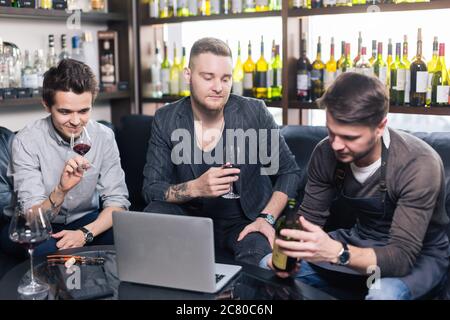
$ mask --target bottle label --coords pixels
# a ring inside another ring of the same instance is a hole
[[[281,87],[282,85],[282,68],[278,68],[280,69],[276,69],[276,74],[275,72],[276,78],[274,81],[274,85],[278,87]]]
[[[380,67],[378,77],[378,78],[385,86],[387,83],[387,68],[385,65],[384,67]]]
[[[161,81],[161,69],[156,64],[151,66],[151,71],[150,75],[151,77],[150,82],[154,84],[160,83]]]
[[[244,89],[248,90],[252,90],[253,88],[253,73],[244,73],[244,85],[243,83]]]
[[[432,90],[432,83],[433,73],[428,73],[427,78],[427,87],[426,100],[428,104],[431,100]]]
[[[39,86],[38,77],[36,73],[32,73],[34,74],[23,75],[22,78],[22,86],[25,88],[38,88]]]
[[[403,91],[405,90],[406,78],[406,70],[404,69],[398,69],[397,72],[397,80],[395,85],[395,89],[398,91]]]
[[[406,69],[405,84],[405,104],[409,104],[410,100],[410,90],[411,76],[410,69]]]
[[[169,94],[170,92],[170,70],[165,68],[163,69],[161,69],[161,74],[162,90],[163,94]]]
[[[324,76],[324,87],[325,89],[329,87],[334,81],[336,76],[336,72],[333,72],[325,71]]]
[[[428,72],[426,71],[417,71],[416,76],[416,92],[419,93],[425,93],[427,92],[428,78]]]
[[[177,78],[170,80],[170,94],[173,95],[179,95],[180,91],[179,84],[179,79]]]
[[[232,0],[232,13],[242,13],[242,0]]]
[[[308,74],[297,74],[297,89],[300,90],[308,90],[309,86],[310,78],[309,80]]]
[[[189,84],[184,77],[184,75],[182,71],[181,71],[179,75],[179,83],[180,93],[183,92],[190,91]]]
[[[281,270],[285,270],[287,266],[287,257],[285,254],[281,253],[277,245],[275,243],[274,245],[272,258],[272,262],[274,266]]]
[[[450,86],[437,86],[437,89],[436,102],[440,104],[447,104],[449,99],[449,90]]]
[[[238,82],[233,82],[232,91],[234,94],[242,96],[243,94],[243,85],[242,81],[236,81]]]
[[[266,88],[267,86],[267,72],[268,71],[262,72],[257,71],[255,74],[255,87],[262,88]]]
[[[271,69],[268,71],[267,82],[267,87],[270,87],[274,86],[274,80],[276,77],[276,73],[275,75],[276,70]]]

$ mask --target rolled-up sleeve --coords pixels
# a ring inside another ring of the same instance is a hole
[[[174,167],[171,158],[171,147],[168,145],[170,137],[164,137],[161,128],[163,121],[160,111],[157,111],[153,122],[152,131],[149,143],[144,171],[143,196],[146,203],[156,200],[159,201],[165,201],[165,194],[171,183]]]
[[[119,151],[112,131],[110,131],[104,144],[105,150],[104,156],[100,172],[98,183],[98,189],[103,204],[103,208],[110,207],[119,207],[127,210],[131,204],[128,200],[128,190],[125,181],[125,174],[121,167]]]

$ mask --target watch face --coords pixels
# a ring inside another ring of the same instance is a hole
[[[89,232],[85,235],[85,239],[87,243],[88,243],[92,242],[94,238],[92,233],[90,232]]]
[[[350,256],[350,252],[348,250],[344,250],[342,254],[339,257],[339,263],[342,265],[347,265],[349,262]]]
[[[272,225],[276,224],[275,223],[275,220],[273,216],[271,215],[267,215],[265,219]]]

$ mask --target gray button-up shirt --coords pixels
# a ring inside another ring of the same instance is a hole
[[[17,134],[12,144],[12,158],[7,175],[13,178],[14,188],[20,200],[24,201],[25,208],[43,202],[58,185],[66,161],[76,156],[68,142],[64,141],[55,129],[50,116],[28,125]],[[127,209],[130,204],[128,200],[128,192],[125,182],[125,176],[120,164],[120,158],[118,148],[112,130],[103,125],[90,120],[86,127],[92,142],[92,147],[85,157],[93,166],[85,172],[81,182],[67,193],[59,214],[54,218],[53,223],[70,223],[89,213],[100,209],[100,199],[103,208],[112,206]],[[11,216],[13,212],[12,207],[5,209],[5,214]]]

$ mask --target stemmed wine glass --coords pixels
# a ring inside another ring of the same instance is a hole
[[[85,126],[83,126],[83,130],[78,138],[75,138],[74,134],[72,133],[70,142],[70,146],[73,151],[82,156],[83,156],[89,152],[91,148],[92,142],[92,141],[89,135]]]
[[[9,229],[9,236],[11,240],[25,247],[28,251],[30,258],[30,282],[19,285],[18,290],[19,294],[20,294],[27,298],[45,297],[49,289],[48,284],[43,283],[34,277],[33,264],[33,253],[36,246],[50,238],[52,232],[52,228],[49,220],[49,216],[48,212],[44,212],[41,207],[36,207],[25,209],[22,203],[19,202],[16,207],[15,213],[11,221]]]
[[[238,159],[239,159],[240,151],[239,146],[232,144],[225,143],[224,150],[224,168],[239,168],[239,164]],[[230,187],[229,192],[221,196],[224,198],[227,199],[239,199],[240,195],[236,192],[234,190],[234,182],[232,182],[231,184],[230,182]]]

